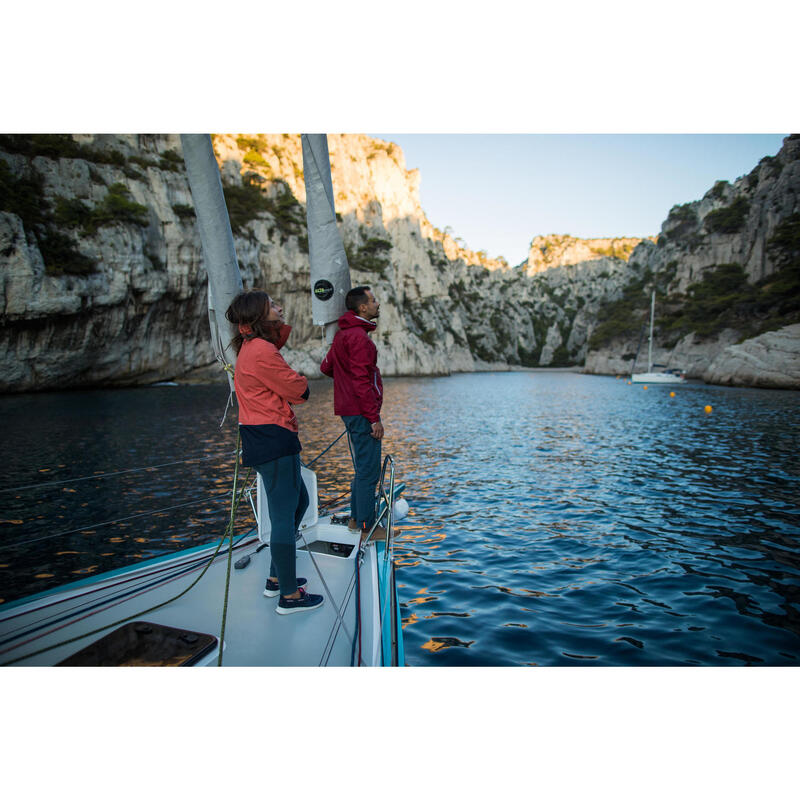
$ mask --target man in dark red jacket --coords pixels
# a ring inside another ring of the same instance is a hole
[[[360,286],[350,290],[346,297],[347,312],[338,319],[339,328],[331,346],[320,367],[321,371],[334,379],[334,414],[341,416],[347,429],[356,473],[351,484],[351,519],[348,525],[351,530],[369,531],[375,521],[375,490],[379,477],[381,454],[381,441],[384,431],[380,416],[383,393],[381,376],[377,364],[377,349],[368,334],[376,329],[375,319],[379,316],[379,304],[369,286]],[[385,538],[385,528],[377,525],[373,538]]]

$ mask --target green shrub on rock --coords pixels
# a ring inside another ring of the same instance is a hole
[[[187,219],[195,219],[195,211],[193,206],[184,204],[174,204],[172,207],[173,212],[182,220]]]
[[[177,172],[184,168],[184,161],[182,155],[174,150],[168,150],[161,154],[159,161],[159,167],[164,170],[174,171]]]
[[[59,197],[56,203],[56,207],[54,217],[56,222],[60,225],[72,228],[79,228],[88,229],[92,218],[92,208],[88,205],[80,200],[63,198]]]
[[[780,223],[775,229],[767,244],[768,251],[778,264],[785,264],[800,259],[800,213],[795,212]]]
[[[649,305],[649,294],[646,290],[651,277],[649,272],[640,279],[632,281],[623,289],[623,293],[620,299],[603,304],[597,314],[598,325],[594,328],[588,343],[589,349],[598,349],[611,343],[614,339],[638,335],[642,322],[647,316]]]
[[[749,211],[749,201],[744,197],[740,197],[728,206],[712,211],[705,217],[704,222],[706,228],[715,233],[729,234],[738,232],[743,226]]]
[[[697,221],[697,214],[690,203],[673,206],[668,213],[668,222],[687,223],[692,223]]]
[[[39,241],[39,249],[43,259],[47,273],[53,275],[65,274],[82,275],[90,274],[96,270],[96,262],[89,257],[79,252],[71,238],[65,234],[53,229],[48,229]]]
[[[305,211],[285,181],[274,181],[280,185],[281,191],[275,199],[270,198],[259,188],[259,184],[265,181],[258,175],[259,181],[255,178],[245,180],[241,185],[222,186],[232,229],[236,233],[245,233],[247,224],[265,212],[272,215],[281,234],[282,244],[291,236],[300,237],[305,235],[306,229]],[[307,250],[307,243],[300,242],[301,249]]]
[[[725,195],[725,189],[731,184],[726,180],[718,180],[709,192],[710,196],[715,199],[723,199]]]
[[[83,229],[88,233],[94,233],[101,227],[112,224],[133,224],[145,227],[148,225],[148,211],[146,206],[134,202],[130,197],[130,192],[124,184],[116,183],[108,188],[108,192],[102,203],[93,209],[89,220]]]
[[[250,182],[240,185],[222,186],[232,230],[239,233],[243,232],[246,225],[260,214],[271,210],[271,205],[267,197],[262,192],[255,183]]]
[[[389,265],[389,252],[393,246],[391,241],[378,237],[368,237],[364,243],[356,247],[350,246],[345,247],[346,254],[350,267],[359,270],[376,273],[384,276]],[[362,228],[362,236],[365,229]]]
[[[96,268],[94,260],[79,252],[71,238],[56,227],[58,223],[44,195],[44,181],[41,175],[31,167],[27,175],[14,177],[5,161],[0,158],[0,210],[15,214],[22,220],[23,227],[35,235],[47,274],[59,275],[64,273],[82,275],[93,272]],[[65,213],[74,216],[83,213],[81,209],[74,208]]]

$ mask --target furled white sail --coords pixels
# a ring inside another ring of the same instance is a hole
[[[217,358],[224,364],[235,365],[236,356],[229,343],[237,331],[224,317],[225,311],[243,286],[219,172],[210,136],[206,134],[181,134],[181,143],[194,205],[209,282],[209,316],[212,344]],[[233,389],[232,374],[228,372],[229,384]]]
[[[336,220],[327,138],[326,134],[302,134],[303,165],[306,194],[306,203],[312,295],[312,316],[314,324],[325,326],[326,339],[330,343],[336,330],[336,320],[345,312],[345,297],[351,286],[349,267]]]

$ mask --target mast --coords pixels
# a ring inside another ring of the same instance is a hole
[[[312,315],[314,324],[324,326],[325,339],[330,343],[337,329],[336,321],[345,312],[345,297],[351,286],[349,267],[336,220],[327,138],[326,134],[302,134],[303,168],[306,193],[306,204],[312,295]]]
[[[650,330],[648,352],[648,373],[652,372],[652,344],[653,336],[654,316],[655,294],[655,290],[653,290],[651,300]]]
[[[214,154],[210,134],[181,134],[181,143],[194,205],[208,279],[209,320],[212,343],[217,359],[235,367],[236,355],[229,342],[236,333],[236,328],[225,320],[224,314],[234,297],[242,290],[243,286],[218,167]],[[229,385],[233,388],[232,375],[228,372]]]

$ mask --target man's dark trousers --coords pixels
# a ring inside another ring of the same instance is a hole
[[[369,530],[375,521],[375,491],[379,476],[381,453],[381,441],[371,435],[373,425],[363,416],[343,416],[342,419],[348,432],[348,438],[354,465],[354,478],[351,484],[351,515],[362,529],[365,525]]]

